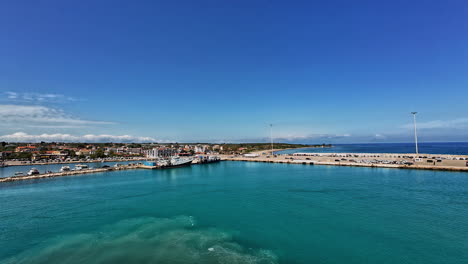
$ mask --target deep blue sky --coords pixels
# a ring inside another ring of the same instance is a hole
[[[468,2],[463,0],[429,1],[418,0],[408,1],[215,1],[15,1],[0,1],[0,139],[74,138],[88,134],[116,136],[149,137],[159,140],[184,141],[260,141],[269,136],[269,123],[274,124],[274,135],[277,141],[297,141],[311,143],[334,142],[407,142],[412,140],[410,111],[418,111],[419,132],[422,141],[468,141]]]

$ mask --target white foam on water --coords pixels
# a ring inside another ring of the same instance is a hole
[[[193,217],[182,216],[174,218],[156,218],[148,217],[125,220],[102,228],[93,233],[72,235],[56,238],[1,262],[10,264],[14,263],[23,264],[70,263],[105,264],[110,263],[114,264],[123,263],[207,263],[229,263],[238,264],[251,263],[268,264],[277,263],[277,257],[270,251],[266,250],[246,248],[234,241],[230,233],[216,229],[197,229],[193,227],[195,223]]]

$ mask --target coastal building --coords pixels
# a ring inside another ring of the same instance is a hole
[[[147,158],[158,158],[158,148],[152,148],[154,149],[144,150],[144,153]]]
[[[207,148],[206,149],[206,145],[202,146],[203,145],[196,145],[194,148],[194,152],[198,154],[203,154],[205,153]]]
[[[161,147],[159,148],[154,148],[149,150],[145,150],[144,153],[147,158],[151,158],[151,159],[155,158],[166,157],[170,157],[175,155],[179,152],[177,150],[172,148]]]
[[[138,155],[142,153],[142,149],[140,148],[127,148],[127,153],[133,155]]]
[[[68,153],[63,151],[46,151],[46,153],[38,153],[33,155],[32,158],[33,161],[45,159],[43,160],[52,160],[57,159],[64,160],[68,155]]]
[[[21,153],[26,152],[34,152],[39,150],[35,147],[36,146],[30,145],[26,146],[22,146],[16,147],[15,152]]]
[[[91,149],[81,149],[75,153],[77,154],[75,155],[82,156],[80,155],[87,156],[95,154],[95,151]]]

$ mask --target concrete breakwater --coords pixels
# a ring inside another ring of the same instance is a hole
[[[337,156],[313,157],[313,161],[311,157],[297,156],[289,156],[279,155],[275,157],[273,156],[260,156],[247,158],[242,156],[221,156],[221,160],[224,161],[228,160],[233,161],[255,162],[276,163],[315,165],[346,166],[363,167],[389,168],[412,169],[458,171],[463,171],[468,172],[468,166],[465,166],[467,160],[446,161],[440,162],[440,164],[435,163],[431,164],[425,164],[426,160],[421,161],[409,164],[396,164],[374,163],[359,163],[363,161],[356,158],[349,160],[337,159]],[[57,172],[33,175],[9,176],[11,177],[0,178],[0,183],[5,182],[11,182],[25,180],[30,180],[86,174],[108,172],[133,169],[164,169],[164,167],[156,166],[148,166],[141,164],[129,164],[115,167],[88,169],[61,172]],[[402,158],[395,157],[394,161],[402,159]],[[384,157],[391,161],[391,159],[387,156]]]
[[[139,167],[135,165],[131,165],[129,166],[124,166],[104,168],[86,169],[73,171],[59,172],[48,173],[32,175],[11,176],[11,177],[0,178],[0,183],[5,182],[11,182],[25,180],[30,180],[50,178],[57,177],[69,176],[87,174],[105,172],[117,171],[122,170],[135,169],[139,168]]]
[[[26,180],[32,180],[49,178],[58,177],[70,176],[86,174],[108,172],[135,169],[164,169],[175,168],[171,166],[150,166],[146,165],[139,163],[141,164],[130,164],[111,167],[101,168],[85,169],[68,171],[60,172],[54,172],[41,174],[29,175],[12,176],[8,177],[0,178],[0,183],[5,182],[10,182]],[[201,163],[192,163],[195,164],[203,164]]]
[[[122,162],[131,161],[135,162],[142,161],[146,160],[146,158],[137,158],[115,159],[108,159],[102,160],[98,159],[94,160],[72,160],[56,162],[33,162],[27,161],[29,162],[21,161],[5,161],[4,164],[6,166],[23,166],[44,165],[65,164],[91,163],[110,162]]]
[[[313,165],[320,165],[343,166],[365,167],[388,168],[411,169],[436,170],[453,171],[463,171],[468,172],[468,166],[463,166],[464,163],[458,162],[459,164],[441,165],[435,164],[424,164],[423,162],[419,162],[410,164],[399,164],[371,163],[362,163],[338,160],[334,160],[336,157],[316,157],[312,160],[311,158],[300,157],[282,156],[280,155],[276,157],[264,157],[266,156],[250,157],[248,158],[240,156],[223,156],[222,160],[253,162],[276,163],[298,164]]]

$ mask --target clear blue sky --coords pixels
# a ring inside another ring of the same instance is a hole
[[[468,2],[463,0],[362,1],[356,0],[296,1],[32,1],[15,0],[0,2],[0,139],[19,140],[69,138],[77,141],[85,134],[90,139],[125,139],[134,140],[149,137],[159,141],[261,141],[270,135],[268,124],[272,123],[276,140],[308,143],[337,142],[411,142],[411,111],[418,111],[421,141],[468,141]]]

